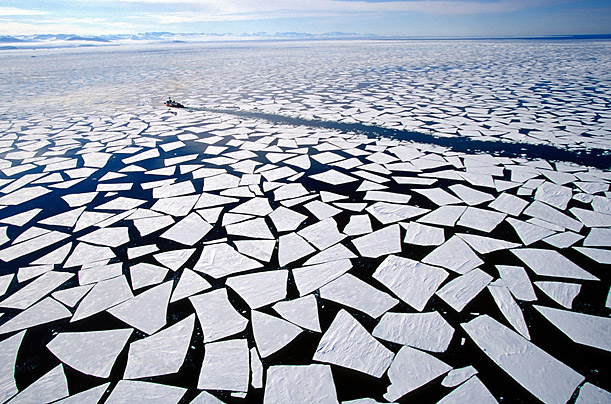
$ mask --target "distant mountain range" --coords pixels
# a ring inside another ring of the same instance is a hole
[[[50,44],[54,42],[62,42],[66,44],[70,42],[108,44],[119,42],[140,41],[177,42],[195,42],[221,40],[241,39],[242,40],[248,39],[252,40],[261,39],[269,40],[274,39],[344,39],[373,38],[377,36],[370,34],[365,35],[355,33],[333,32],[320,34],[316,34],[293,32],[281,32],[273,33],[263,32],[238,34],[232,33],[182,33],[160,32],[146,32],[148,33],[130,34],[118,34],[91,36],[86,36],[67,34],[49,34],[27,35],[0,36],[0,44],[9,44],[21,47],[27,44],[31,45],[36,43],[41,45],[46,43]]]

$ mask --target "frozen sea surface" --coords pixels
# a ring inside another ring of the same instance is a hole
[[[405,41],[335,42],[176,45],[0,52],[0,83],[9,102],[0,106],[0,402],[312,403],[441,402],[573,403],[610,402],[611,280],[611,159],[603,152],[609,149],[611,43],[599,41]],[[508,145],[505,153],[472,152],[458,146],[462,138]],[[561,150],[554,159],[534,158],[509,146],[518,142]],[[431,143],[381,135],[390,130],[432,134]],[[574,163],[571,156],[597,149],[596,164]],[[170,111],[160,104],[168,94],[191,108]],[[455,147],[434,140],[456,138]]]

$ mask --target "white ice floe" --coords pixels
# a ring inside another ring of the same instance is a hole
[[[184,249],[167,251],[163,252],[153,255],[153,258],[158,262],[173,271],[176,271],[182,267],[189,259],[195,251],[194,247],[189,249]]]
[[[555,184],[549,182],[545,182],[537,188],[534,197],[537,200],[543,202],[560,210],[565,210],[573,195],[571,188]]]
[[[268,199],[263,197],[255,197],[237,206],[228,212],[232,213],[245,214],[259,216],[266,216],[272,212]]]
[[[531,223],[525,222],[512,218],[507,218],[506,220],[514,229],[516,233],[524,245],[527,246],[537,241],[545,238],[555,234],[555,231]]]
[[[34,382],[10,400],[11,404],[46,403],[50,403],[68,396],[69,394],[67,381],[64,372],[63,366],[60,364]]]
[[[508,288],[499,280],[488,285],[488,289],[499,309],[512,327],[526,339],[530,340],[530,336],[527,325],[520,307],[513,298]]]
[[[486,315],[482,315],[466,323],[461,324],[463,328],[477,346],[498,366],[518,383],[536,397],[545,403],[564,403],[568,401],[577,387],[583,382],[584,377],[521,336]]]
[[[150,244],[148,245],[130,247],[127,249],[128,259],[132,260],[133,259],[150,254],[151,253],[158,251],[160,249],[154,244]]]
[[[221,342],[209,343],[205,344],[205,353],[204,359],[199,377],[197,388],[207,390],[224,390],[242,392],[248,391],[250,373],[249,354],[248,342],[244,339],[235,339]]]
[[[318,181],[333,185],[338,185],[348,183],[355,181],[359,181],[357,179],[348,175],[342,173],[333,169],[317,174],[309,176],[309,177]]]
[[[376,201],[392,203],[397,204],[405,204],[411,199],[410,195],[392,192],[375,190],[368,190],[362,200],[369,201]]]
[[[406,345],[423,350],[433,352],[446,352],[454,333],[454,329],[438,312],[422,313],[399,313],[389,312],[384,315],[374,329],[372,335],[377,338],[403,345]]]
[[[290,263],[298,260],[316,251],[312,246],[296,233],[290,233],[279,237],[278,248],[278,258],[280,266],[284,266]]]
[[[307,219],[307,216],[294,211],[283,206],[280,206],[272,212],[269,216],[271,219],[275,228],[279,232],[293,231],[297,229],[302,222]]]
[[[510,242],[493,238],[488,237],[469,234],[461,233],[457,233],[455,234],[464,241],[479,254],[485,254],[496,251],[501,250],[515,248],[520,246],[520,244]]]
[[[401,247],[400,228],[398,224],[394,224],[352,240],[352,244],[357,248],[361,256],[372,258],[376,258],[385,255],[401,252]]]
[[[384,397],[387,401],[393,401],[446,373],[453,368],[431,355],[410,347],[404,345],[396,355],[388,371],[388,376],[391,382]]]
[[[30,328],[39,325],[70,317],[72,314],[65,306],[53,299],[48,297],[30,307],[9,320],[0,327],[0,335],[3,334]]]
[[[413,206],[382,202],[378,202],[365,209],[382,224],[387,224],[396,222],[425,214],[430,211],[428,209],[424,209]]]
[[[192,246],[203,238],[213,227],[202,219],[199,215],[193,212],[175,224],[160,236],[160,237],[172,240],[182,244]]]
[[[503,282],[509,289],[514,297],[519,300],[528,301],[533,301],[537,300],[535,292],[524,268],[516,266],[496,265]]]
[[[174,302],[193,295],[210,288],[211,286],[206,280],[189,268],[185,268],[171,296],[170,303]]]
[[[596,386],[590,383],[586,383],[580,388],[579,395],[574,404],[593,404],[606,403],[611,402],[611,393]]]
[[[511,250],[515,255],[538,275],[543,276],[577,279],[588,280],[600,280],[583,269],[556,251],[552,250],[528,248],[517,249]]]
[[[303,366],[271,366],[267,369],[265,390],[263,404],[285,404],[289,402],[296,404],[308,404],[312,403],[327,404],[338,404],[337,396],[330,366],[317,364]]]
[[[263,387],[263,382],[264,368],[256,348],[254,347],[250,349],[250,357],[251,377],[251,381],[250,381],[252,388],[259,389]]]
[[[98,206],[93,209],[98,210],[123,211],[127,211],[138,207],[147,202],[146,200],[142,200],[133,198],[123,197],[119,197],[110,201]]]
[[[439,206],[462,203],[461,200],[440,188],[435,188],[433,189],[413,189],[413,191],[418,193],[424,196],[430,200],[435,204]]]
[[[478,373],[476,369],[472,366],[467,366],[465,367],[451,370],[442,381],[442,385],[445,387],[454,387],[459,385],[466,381]]]
[[[556,234],[543,239],[543,241],[557,248],[567,248],[571,246],[580,240],[584,238],[584,236],[570,231],[565,232]]]
[[[368,374],[378,378],[382,376],[393,360],[394,354],[369,334],[365,328],[346,311],[342,309],[336,316],[332,323],[322,337],[314,355],[314,360],[344,367]]]
[[[472,300],[492,281],[492,277],[481,270],[477,268],[460,276],[449,282],[436,292],[436,294],[456,311],[461,312],[468,303]]]
[[[300,295],[303,296],[321,287],[342,275],[352,268],[352,265],[349,259],[344,259],[342,260],[329,262],[292,269],[294,280]]]
[[[371,222],[367,213],[362,215],[352,215],[347,225],[343,228],[343,233],[347,235],[352,236],[367,234],[372,232]]]
[[[26,255],[57,243],[69,237],[69,235],[58,231],[52,231],[35,238],[18,244],[12,245],[0,251],[0,261],[9,262],[15,259]]]
[[[463,206],[441,206],[433,211],[418,219],[417,222],[438,225],[449,227],[454,227],[457,221],[467,208]]]
[[[320,201],[315,200],[304,205],[306,209],[312,213],[316,217],[320,220],[322,220],[333,217],[342,211],[330,205]]]
[[[225,227],[227,234],[231,235],[235,235],[245,237],[259,239],[274,239],[275,237],[271,232],[264,218],[259,217],[254,219],[249,220],[233,224],[228,225]]]
[[[422,262],[432,265],[444,267],[460,274],[463,274],[484,263],[463,240],[457,236],[454,236],[423,258]]]
[[[268,262],[270,261],[274,251],[276,243],[276,240],[237,240],[233,242],[239,252],[248,256],[255,258],[264,262]]]
[[[46,296],[74,276],[72,273],[50,271],[35,279],[22,288],[12,294],[2,301],[0,303],[0,307],[6,308],[19,309],[24,310]]]
[[[96,246],[81,242],[76,245],[76,246],[66,261],[63,267],[69,267],[80,266],[110,259],[115,257],[115,255],[111,248],[104,246]]]
[[[320,297],[324,299],[336,302],[345,306],[354,308],[367,314],[373,318],[377,318],[395,306],[399,301],[356,277],[347,273],[320,288]]]
[[[77,239],[81,241],[97,245],[113,247],[118,247],[129,242],[130,240],[128,229],[127,227],[108,227],[99,229]]]
[[[77,332],[66,332],[60,333],[47,344],[47,347],[60,361],[82,373],[93,376],[103,378],[108,378],[116,360],[130,337],[134,329],[129,329]]]
[[[548,282],[540,281],[533,283],[548,296],[559,304],[571,310],[573,301],[579,293],[581,289],[581,285],[579,284],[560,282]]]
[[[115,387],[104,404],[120,404],[128,402],[132,404],[177,404],[182,398],[187,390],[184,388],[148,382],[125,380],[120,380]]]
[[[546,204],[536,200],[524,210],[523,214],[549,222],[576,232],[579,232],[583,225],[581,222],[574,219]]]
[[[273,270],[229,277],[226,281],[225,284],[239,294],[245,301],[251,309],[256,309],[269,304],[276,302],[285,298],[287,293],[288,270]]]
[[[81,285],[96,283],[104,280],[113,278],[119,276],[123,273],[123,263],[120,262],[112,264],[105,265],[101,265],[93,264],[92,266],[88,267],[82,269],[78,271],[79,283]]]
[[[57,291],[52,293],[52,297],[67,306],[72,308],[89,292],[94,285],[90,284],[91,285],[86,285],[74,287]]]
[[[204,334],[204,342],[212,342],[240,332],[244,330],[248,324],[248,320],[238,313],[228,300],[227,289],[221,288],[213,291],[189,297],[191,303],[195,309],[196,313]]]
[[[491,404],[499,403],[477,376],[469,378],[469,380],[454,390],[438,402],[437,404],[459,404],[468,403]]]
[[[109,309],[109,313],[133,327],[136,328],[149,335],[154,333],[163,327],[166,323],[167,308],[172,290],[173,281],[169,281],[145,291],[134,297]]]
[[[224,402],[220,400],[211,394],[205,391],[203,391],[189,403],[192,404],[224,404]]]
[[[127,283],[125,276],[121,276],[97,283],[81,302],[77,308],[71,320],[73,322],[90,316],[105,310],[129,299],[133,297],[132,292]]]
[[[576,343],[581,344],[611,352],[611,319],[607,317],[602,317],[570,311],[535,305],[535,309],[541,313],[544,317]]]
[[[151,210],[178,217],[186,216],[193,208],[199,199],[199,195],[189,195],[185,196],[168,197],[157,200],[151,207]]]
[[[288,301],[282,301],[275,304],[272,308],[285,319],[303,328],[317,332],[321,332],[318,314],[318,307],[315,295],[310,294],[306,296]]]
[[[587,247],[574,247],[575,250],[578,251],[593,260],[601,264],[611,264],[611,250],[595,248]]]
[[[485,209],[476,208],[470,206],[463,213],[457,223],[457,225],[471,228],[488,233],[492,231],[499,224],[503,221],[507,215],[506,214]]]
[[[336,261],[344,259],[358,258],[355,254],[342,244],[336,244],[313,256],[304,263],[305,266],[318,264],[332,261]]]
[[[130,267],[130,276],[132,288],[134,290],[140,289],[144,287],[159,284],[164,280],[168,272],[167,268],[147,263],[140,263]]]
[[[333,218],[327,218],[305,228],[296,233],[306,239],[311,244],[320,250],[323,250],[337,243],[347,237],[338,231],[337,224]]]
[[[524,209],[529,203],[520,198],[516,196],[512,195],[508,193],[502,193],[492,202],[487,206],[496,210],[507,214],[513,216],[518,216]]]
[[[428,246],[437,246],[445,242],[444,230],[441,228],[426,225],[415,222],[408,222],[399,224],[405,229],[406,234],[403,242],[408,244]]]
[[[261,267],[262,264],[241,254],[234,249],[227,243],[218,243],[204,246],[201,255],[193,270],[209,275],[215,278],[221,278],[231,274],[237,273]]]
[[[77,221],[79,217],[86,208],[84,207],[79,207],[66,212],[65,212],[49,217],[38,222],[40,224],[54,226],[73,227]]]
[[[494,199],[494,197],[490,194],[480,191],[474,189],[461,184],[457,184],[449,187],[452,192],[453,192],[468,205],[475,206]]]
[[[99,401],[110,385],[110,382],[108,382],[98,386],[70,396],[64,399],[54,402],[57,404],[70,404],[93,403],[98,403]]]
[[[584,246],[589,247],[611,247],[611,229],[601,228],[592,228],[583,243]]]
[[[194,208],[195,209],[199,209],[208,208],[230,204],[239,201],[235,198],[222,196],[204,192],[200,196]]]
[[[130,344],[127,363],[123,377],[126,379],[133,379],[170,374],[178,372],[183,363],[189,347],[194,327],[195,315],[193,314],[183,320],[153,335],[134,342]]]
[[[255,310],[252,310],[251,317],[252,327],[255,341],[258,351],[263,359],[275,353],[283,348],[296,338],[302,331],[302,329],[287,321]]]
[[[446,271],[440,268],[424,264],[407,258],[391,255],[386,258],[378,267],[372,277],[383,284],[402,300],[412,307],[421,312],[428,301],[448,275]]]
[[[25,330],[0,342],[0,401],[5,402],[14,395],[18,393],[17,387],[14,375],[15,368],[18,352],[25,334]]]

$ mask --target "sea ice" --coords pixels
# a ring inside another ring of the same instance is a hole
[[[60,333],[47,344],[47,347],[60,361],[82,373],[101,378],[108,378],[118,356],[121,352],[132,334],[133,329],[128,329],[107,330],[99,331],[73,332],[66,332]]]
[[[204,342],[212,342],[240,332],[244,330],[249,321],[238,313],[229,301],[226,288],[222,288],[201,294],[189,297],[191,303],[195,309],[196,313],[204,334]]]
[[[380,378],[392,362],[394,354],[369,334],[365,328],[346,311],[342,309],[336,316],[332,323],[322,337],[314,355],[313,359],[317,361],[334,364],[368,374],[375,377]]]
[[[205,354],[204,359],[199,377],[197,388],[207,390],[227,390],[231,391],[244,392],[248,391],[250,372],[248,342],[244,339],[234,339],[225,341],[205,344]]]
[[[544,403],[564,403],[568,401],[577,387],[583,382],[584,377],[550,355],[518,334],[512,331],[487,315],[481,315],[467,323],[463,323],[462,327],[480,349],[498,366],[523,387]]]
[[[188,317],[169,327],[153,335],[134,342],[130,344],[127,364],[123,378],[128,379],[133,379],[156,376],[175,373],[179,370],[183,363],[189,347],[194,327],[195,315],[193,314]]]
[[[446,352],[454,333],[454,329],[438,312],[422,313],[399,313],[389,312],[384,315],[374,329],[372,335],[377,338],[403,345],[406,345],[423,350],[433,352]]]

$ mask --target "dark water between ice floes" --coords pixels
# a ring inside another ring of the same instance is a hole
[[[297,126],[304,126],[337,130],[362,134],[374,137],[381,137],[420,143],[425,143],[445,147],[458,152],[491,154],[503,157],[516,157],[573,163],[603,169],[611,169],[611,151],[593,148],[589,149],[571,150],[546,144],[517,143],[501,141],[485,141],[463,136],[449,137],[443,137],[419,132],[386,128],[378,126],[358,123],[347,123],[299,118],[253,111],[219,109],[187,106],[187,110],[191,110],[229,114],[242,117],[264,119],[273,123]]]

